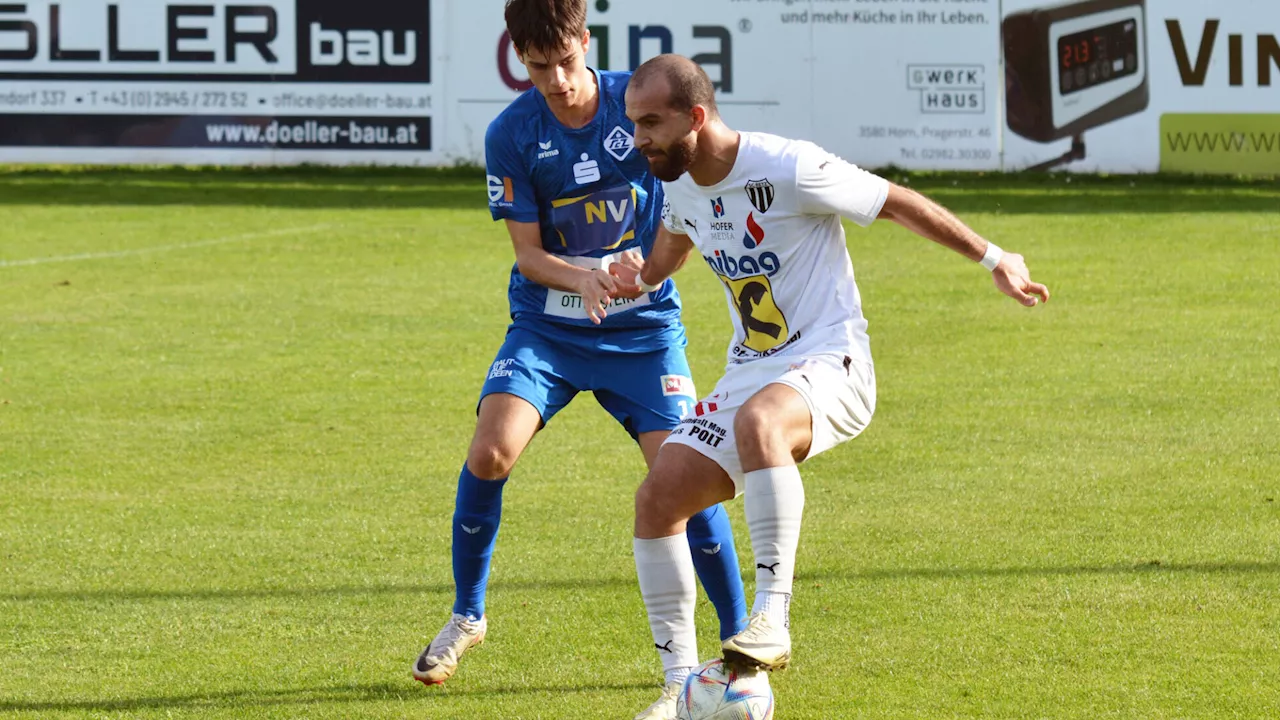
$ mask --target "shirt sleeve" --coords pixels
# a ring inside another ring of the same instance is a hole
[[[664,196],[662,210],[662,221],[667,230],[676,235],[687,235],[681,219],[677,216],[671,205],[669,196],[664,191]]]
[[[485,155],[489,209],[494,220],[508,219],[520,222],[538,222],[539,214],[532,183],[526,164],[515,146],[512,131],[495,121],[488,128],[485,139]]]
[[[813,144],[807,144],[797,156],[796,179],[797,204],[803,214],[837,214],[865,227],[875,220],[888,196],[889,182],[885,179],[851,164]]]

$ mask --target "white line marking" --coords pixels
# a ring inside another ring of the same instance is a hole
[[[14,260],[0,260],[0,268],[97,259],[117,258],[141,255],[152,253],[203,247],[284,235],[316,232],[333,227],[328,224],[280,229],[254,233],[249,233],[194,242],[150,247],[108,252],[89,253]]]

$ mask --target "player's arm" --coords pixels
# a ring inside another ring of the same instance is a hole
[[[660,285],[681,269],[694,249],[694,244],[687,235],[674,233],[664,226],[660,226],[651,252],[638,276],[641,285],[654,286]]]
[[[609,272],[618,282],[618,293],[620,297],[637,297],[645,293],[656,291],[662,284],[682,267],[695,245],[686,235],[673,233],[661,226],[656,235],[653,246],[647,259],[635,251],[628,251],[619,256],[619,261],[610,265]]]
[[[915,191],[886,181],[888,185],[886,196],[876,218],[889,220],[919,235],[946,247],[976,262],[981,262],[992,271],[995,285],[1004,293],[1028,307],[1035,306],[1038,301],[1049,301],[1050,292],[1044,284],[1032,282],[1023,257],[1017,253],[1004,252],[981,236],[943,206]]]
[[[514,144],[513,135],[499,120],[489,125],[485,140],[486,165],[489,187],[489,207],[494,220],[505,220],[513,246],[519,271],[526,278],[545,287],[580,294],[583,299],[583,306],[594,323],[599,324],[607,314],[604,308],[612,299],[617,283],[607,272],[577,268],[543,249],[539,220],[541,212],[527,166],[527,159]]]
[[[637,297],[642,294],[656,290],[682,267],[694,248],[694,244],[687,235],[680,231],[680,224],[665,199],[662,214],[653,245],[647,258],[633,251],[624,252],[618,261],[610,266],[609,273],[619,280],[619,290],[622,297]]]
[[[524,277],[545,287],[578,294],[583,297],[583,306],[594,323],[599,324],[607,314],[604,308],[615,296],[620,297],[617,281],[608,273],[599,269],[586,270],[574,266],[543,249],[539,222],[523,222],[507,219],[506,225],[512,241],[518,269]]]
[[[1028,307],[1049,299],[1049,291],[1044,285],[1032,282],[1023,258],[1015,253],[1004,253],[989,243],[942,206],[918,193],[899,186],[849,163],[812,145],[798,155],[796,181],[797,201],[801,211],[819,214],[834,213],[865,227],[878,219],[890,220],[917,234],[950,248],[974,261],[980,261],[991,270],[998,289]]]

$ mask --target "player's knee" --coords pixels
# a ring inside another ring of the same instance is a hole
[[[512,448],[498,442],[483,441],[478,439],[472,446],[468,455],[467,466],[471,473],[477,477],[484,479],[498,479],[507,477],[516,463],[519,453]]]
[[[638,523],[646,525],[656,524],[661,525],[678,522],[679,509],[675,494],[659,488],[659,483],[647,480],[637,490],[635,498],[635,510]]]
[[[782,439],[778,423],[770,421],[770,411],[764,404],[748,402],[737,413],[734,420],[734,433],[739,444],[746,442],[755,447],[769,446],[775,444]]]

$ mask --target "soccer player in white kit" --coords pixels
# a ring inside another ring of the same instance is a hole
[[[725,375],[668,437],[636,498],[634,556],[655,645],[672,650],[662,654],[667,683],[661,698],[637,718],[674,718],[679,683],[698,662],[693,617],[696,585],[690,551],[684,535],[686,519],[706,507],[742,495],[756,566],[756,595],[747,628],[721,644],[726,660],[773,670],[790,661],[789,609],[805,493],[796,464],[853,438],[867,427],[876,406],[876,383],[865,320],[840,218],[866,226],[878,219],[889,219],[982,265],[991,273],[996,287],[1029,308],[1049,299],[1048,288],[1032,281],[1021,255],[1002,252],[932,200],[861,169],[808,142],[729,129],[718,116],[711,82],[700,66],[678,55],[661,55],[637,68],[626,93],[627,115],[635,122],[635,143],[665,187],[664,231],[643,264],[614,265],[610,271],[637,291],[661,284],[696,249],[724,285],[734,330]]]

